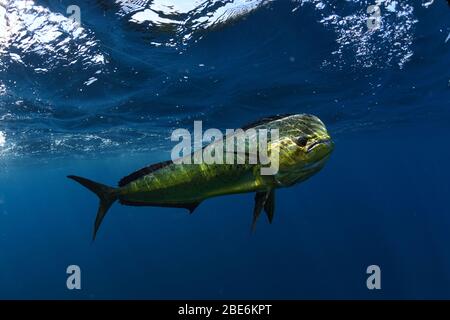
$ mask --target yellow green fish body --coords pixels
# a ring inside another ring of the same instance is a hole
[[[269,166],[258,162],[249,163],[250,152],[249,143],[246,139],[245,153],[238,152],[239,148],[235,144],[240,140],[232,135],[225,136],[224,139],[235,141],[230,145],[221,141],[215,141],[204,148],[189,155],[189,161],[167,161],[151,165],[141,169],[120,180],[118,188],[113,188],[76,176],[69,176],[97,194],[101,199],[94,230],[94,237],[103,218],[110,206],[117,200],[124,205],[178,207],[190,209],[191,213],[203,200],[213,197],[241,193],[256,192],[253,222],[253,228],[263,208],[269,218],[269,222],[273,219],[275,189],[289,186],[307,179],[320,170],[324,165],[333,149],[333,144],[324,124],[316,116],[301,114],[266,118],[242,129],[254,129],[254,132],[277,129],[278,133],[277,137],[268,140],[263,150],[266,155],[277,154],[276,163],[277,170],[272,174],[262,174],[262,169]],[[219,147],[223,149],[223,161],[219,163],[203,163],[195,164],[190,161],[200,154]],[[235,161],[231,163],[225,161],[229,154],[234,155]]]

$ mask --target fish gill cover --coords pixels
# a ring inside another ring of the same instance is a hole
[[[92,153],[139,152],[153,150],[167,150],[171,129],[192,125],[192,120],[202,117],[208,119],[210,125],[218,127],[238,127],[254,119],[254,113],[265,115],[298,112],[320,113],[335,135],[393,125],[399,122],[412,122],[427,118],[443,119],[442,97],[448,97],[448,66],[444,57],[448,53],[449,11],[445,1],[397,1],[391,0],[361,1],[305,0],[283,1],[256,0],[200,1],[155,0],[77,1],[81,10],[80,23],[74,20],[68,11],[72,1],[2,0],[0,6],[0,154],[3,159],[28,156],[55,157],[71,155],[87,156]],[[380,9],[379,25],[374,29],[367,26],[371,15],[367,8],[376,4]],[[429,68],[416,64],[429,53],[436,58],[430,61],[436,74],[431,78]],[[426,99],[419,92],[433,87],[436,93]],[[405,70],[415,69],[414,76],[407,76]]]

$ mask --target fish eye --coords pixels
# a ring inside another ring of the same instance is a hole
[[[299,136],[301,137],[298,137],[295,141],[296,144],[301,147],[305,147],[308,141],[308,137],[304,136]]]

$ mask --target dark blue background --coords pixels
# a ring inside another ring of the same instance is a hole
[[[15,145],[10,154],[2,154],[0,169],[0,298],[243,298],[247,299],[272,298],[450,298],[450,212],[448,208],[450,189],[450,136],[449,43],[444,42],[449,27],[450,9],[443,0],[426,9],[416,4],[411,59],[401,69],[397,64],[383,65],[383,56],[370,68],[355,63],[351,48],[345,51],[342,66],[320,67],[337,46],[335,33],[316,21],[320,18],[312,6],[305,6],[292,13],[293,3],[281,1],[256,11],[226,26],[202,32],[203,39],[181,47],[182,54],[171,48],[152,48],[145,39],[153,30],[137,30],[101,6],[81,2],[83,16],[109,60],[97,82],[87,87],[82,85],[98,67],[78,65],[68,68],[57,63],[47,74],[33,73],[30,64],[39,58],[30,53],[23,54],[25,65],[7,62],[2,76],[8,90],[0,99],[0,115],[11,114],[0,125],[7,142]],[[168,159],[172,143],[168,140],[171,130],[178,127],[192,127],[194,120],[204,120],[204,127],[234,128],[267,115],[287,112],[310,112],[323,119],[335,141],[335,151],[324,170],[305,183],[278,191],[275,216],[272,226],[262,216],[254,234],[250,233],[254,195],[248,194],[206,200],[192,216],[182,209],[128,207],[115,204],[105,219],[94,244],[91,239],[97,201],[95,196],[66,178],[66,174],[75,174],[113,185],[123,176],[146,164]],[[78,264],[82,272],[82,291],[66,290],[66,266]],[[369,291],[366,287],[366,267],[373,264],[381,266],[381,290]],[[92,134],[111,140],[118,145],[97,145],[97,140],[70,140],[71,136]],[[66,3],[58,1],[37,1],[39,5],[64,14]],[[380,40],[380,53],[389,56],[389,48]],[[66,141],[59,146],[52,142],[53,137]],[[25,109],[13,103],[18,100],[24,101]],[[187,70],[189,81],[181,81]]]

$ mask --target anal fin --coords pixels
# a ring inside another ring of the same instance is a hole
[[[189,214],[192,214],[195,210],[200,204],[202,202],[195,202],[193,203],[189,203],[184,206],[184,208],[188,209],[189,210]]]
[[[179,208],[183,208],[189,210],[189,213],[192,214],[196,208],[200,205],[201,201],[200,202],[178,203],[156,203],[152,202],[150,203],[146,202],[132,201],[128,201],[123,199],[119,199],[120,203],[124,205],[133,206],[141,206],[160,207]]]

